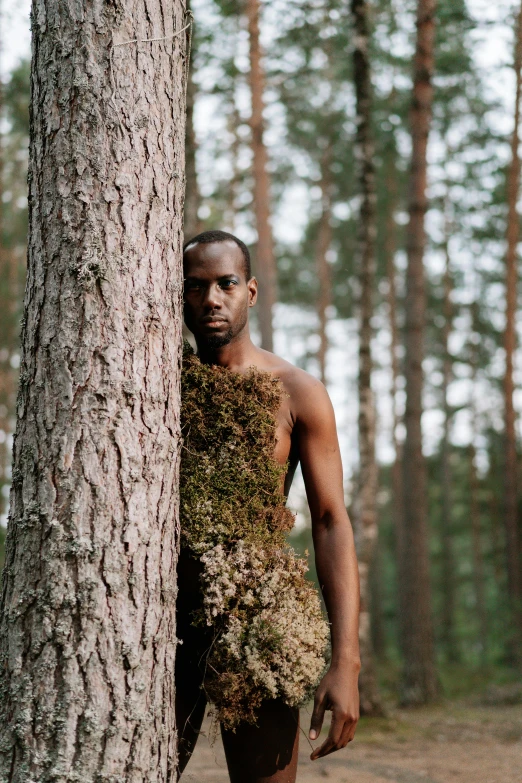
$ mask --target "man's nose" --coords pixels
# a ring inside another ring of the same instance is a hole
[[[206,288],[203,305],[207,308],[211,309],[221,308],[221,292],[219,286],[215,285],[211,285]]]

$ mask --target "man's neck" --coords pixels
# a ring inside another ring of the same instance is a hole
[[[233,371],[240,372],[255,364],[255,360],[259,350],[252,342],[247,328],[225,345],[218,348],[210,348],[205,342],[197,343],[198,355],[201,361],[206,364],[211,364],[227,368]]]

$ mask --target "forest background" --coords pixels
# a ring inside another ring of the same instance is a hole
[[[373,86],[372,116],[376,199],[376,272],[372,310],[372,385],[376,399],[377,509],[378,544],[372,556],[369,583],[371,638],[380,688],[385,698],[397,698],[404,652],[401,628],[419,600],[429,606],[426,631],[434,636],[437,682],[447,695],[518,678],[522,635],[520,570],[520,498],[517,487],[522,399],[522,355],[510,344],[508,324],[514,322],[520,345],[520,323],[515,283],[509,273],[508,239],[518,230],[517,189],[507,187],[519,161],[513,131],[517,93],[515,43],[520,7],[509,1],[439,0],[436,16],[433,113],[428,148],[428,202],[424,264],[427,297],[422,427],[427,473],[425,515],[429,578],[424,596],[401,591],[398,561],[403,516],[401,463],[405,431],[405,303],[412,145],[410,124],[416,3],[378,0],[371,6],[369,59]],[[193,0],[194,25],[187,142],[186,236],[208,228],[231,230],[252,246],[260,277],[266,281],[265,313],[273,301],[273,323],[255,323],[255,338],[326,382],[336,408],[345,472],[346,504],[352,510],[361,484],[358,439],[358,389],[361,271],[357,261],[361,198],[356,168],[357,121],[353,20],[348,4],[334,0],[275,0],[269,3]],[[27,234],[26,174],[29,125],[29,8],[4,0],[2,11],[0,299],[0,550],[2,556],[9,490]],[[298,512],[292,542],[299,550],[311,549],[311,533],[302,480],[298,476],[288,504]],[[271,254],[276,261],[274,286],[267,271]],[[423,565],[413,557],[407,565],[412,573]],[[255,13],[259,14],[260,38],[255,45]]]

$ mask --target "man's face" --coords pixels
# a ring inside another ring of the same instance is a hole
[[[197,244],[185,252],[184,269],[184,312],[185,322],[199,344],[205,344],[209,348],[219,348],[231,342],[245,327],[248,321],[248,308],[255,303],[257,295],[257,283],[255,278],[246,281],[245,264],[241,249],[232,241],[205,244]]]

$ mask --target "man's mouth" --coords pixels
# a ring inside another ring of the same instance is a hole
[[[205,326],[218,326],[222,324],[226,323],[226,319],[218,317],[210,316],[201,319],[201,323]]]

